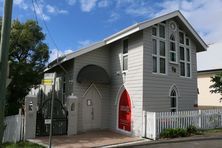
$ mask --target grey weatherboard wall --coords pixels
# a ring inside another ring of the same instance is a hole
[[[142,107],[143,89],[142,84],[143,86],[143,51],[142,32],[138,32],[128,37],[128,69],[126,72],[126,74],[122,73],[122,40],[119,40],[113,43],[110,48],[110,52],[111,57],[110,61],[111,65],[111,82],[112,80],[111,87],[110,95],[111,97],[111,126],[113,130],[118,130],[117,127],[118,118],[117,114],[119,97],[121,95],[121,91],[119,92],[120,88],[124,86],[128,92],[131,100],[132,112],[132,123],[131,128],[132,126],[132,133],[130,134],[137,135],[141,135],[142,131],[141,126],[142,128]],[[121,74],[116,74],[119,72]]]
[[[74,64],[73,87],[73,94],[78,97],[78,105],[79,103],[78,112],[78,132],[82,131],[83,129],[82,124],[83,126],[82,119],[82,102],[83,96],[87,89],[89,88],[90,84],[89,82],[78,83],[76,80],[77,78],[78,72],[85,66],[93,64],[101,67],[105,69],[108,74],[110,73],[109,62],[109,52],[108,47],[104,46],[106,47],[100,48],[82,55],[75,58],[74,60]],[[102,129],[109,128],[110,118],[109,116],[110,112],[110,99],[109,95],[110,91],[109,90],[110,86],[109,85],[101,84],[95,84],[95,85],[100,92],[102,96],[101,101],[101,107],[102,113],[101,117],[102,121],[101,126]]]
[[[144,30],[143,36],[144,50],[144,69],[143,90],[144,88],[143,95],[143,109],[147,111],[154,111],[158,112],[163,111],[170,111],[170,101],[169,92],[171,85],[175,84],[178,90],[180,95],[178,99],[178,110],[192,110],[194,109],[193,105],[197,102],[197,80],[196,51],[196,47],[191,39],[191,59],[192,71],[191,78],[186,78],[180,77],[180,69],[179,64],[173,64],[169,63],[169,43],[168,45],[169,37],[169,19],[166,23],[166,30],[167,56],[168,60],[167,65],[168,69],[167,70],[167,75],[152,74],[152,28],[150,27]],[[176,73],[172,72],[172,66],[176,68]],[[179,59],[179,51],[177,54],[178,61]]]
[[[69,64],[69,80],[72,80],[72,92],[78,99],[78,132],[83,131],[83,121],[82,116],[83,112],[82,107],[82,101],[84,97],[84,94],[91,84],[87,82],[78,83],[76,80],[79,72],[85,66],[93,64],[102,67],[109,75],[111,83],[107,85],[103,84],[94,84],[101,94],[102,113],[101,118],[101,128],[106,130],[106,128],[122,132],[121,130],[118,130],[118,101],[123,89],[127,90],[131,99],[132,113],[132,132],[131,134],[141,136],[142,134],[143,111],[151,111],[155,112],[166,111],[170,111],[170,102],[169,91],[171,86],[175,85],[179,92],[178,105],[178,110],[192,110],[194,109],[193,105],[197,102],[197,83],[196,48],[199,43],[191,35],[191,61],[192,69],[191,78],[180,77],[180,64],[173,64],[169,63],[169,21],[173,20],[178,24],[177,28],[182,28],[189,37],[190,33],[181,20],[177,17],[166,21],[166,50],[167,75],[153,74],[152,71],[152,27],[149,27],[127,36],[128,37],[121,38],[107,45],[102,45],[91,51],[83,50],[83,54],[77,52],[77,56],[73,56],[72,65],[64,61],[64,65]],[[127,38],[128,40],[128,70],[124,72],[122,70],[123,65],[122,52],[123,48],[122,41]],[[176,67],[176,73],[172,71],[172,67]],[[179,61],[179,49],[178,47],[177,56]],[[203,49],[199,49],[199,51],[203,51]],[[178,37],[176,37],[177,41]]]

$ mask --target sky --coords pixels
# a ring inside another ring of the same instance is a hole
[[[179,9],[186,18],[209,46],[208,51],[197,54],[197,64],[198,70],[205,70],[209,69],[222,68],[222,0],[14,0],[13,11],[13,19],[18,19],[24,23],[27,19],[36,19],[46,35],[46,39],[45,41],[48,45],[51,53],[49,62],[54,59],[59,55],[66,54],[80,49],[98,41],[102,40],[108,36],[113,34],[125,28],[138,22],[144,21]],[[3,15],[3,6],[4,0],[0,0],[0,14]]]

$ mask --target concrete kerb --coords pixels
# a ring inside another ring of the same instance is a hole
[[[162,139],[154,141],[152,140],[146,141],[142,143],[137,143],[133,144],[123,145],[121,147],[139,146],[152,145],[160,144],[173,143],[189,142],[195,141],[199,141],[212,140],[222,140],[222,133],[221,135],[217,136],[219,135],[214,136],[216,135],[212,136],[206,135],[200,135],[188,137],[183,137],[172,139]]]
[[[47,148],[49,146],[46,144],[42,143],[39,141],[38,141],[31,139],[26,139],[26,141],[40,145]]]
[[[121,147],[130,146],[137,145],[141,145],[142,143],[142,145],[147,143],[148,142],[152,140],[148,139],[142,138],[144,139],[136,140],[138,141],[127,142],[115,144],[107,145],[100,146],[99,148],[106,148]]]

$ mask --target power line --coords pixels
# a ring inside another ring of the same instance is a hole
[[[39,14],[41,15],[42,19],[42,21],[48,33],[50,38],[52,41],[54,45],[57,49],[58,51],[59,49],[53,37],[52,36],[50,31],[46,23],[45,18],[42,12],[41,13],[41,8],[40,8],[38,3],[37,0],[34,0],[34,1],[40,12]],[[34,9],[35,14],[37,17],[37,14],[35,8]],[[33,5],[34,7],[34,4]]]
[[[48,33],[49,37],[56,48],[57,50],[57,62],[61,68],[62,68],[65,73],[68,73],[66,69],[60,64],[58,52],[59,52],[59,50],[58,46],[51,33],[46,23],[43,13],[42,14],[41,9],[37,1],[38,0],[32,0],[33,8],[36,18],[38,24],[37,13],[35,7],[35,3],[37,7],[38,8],[40,13],[39,14],[41,15],[43,24],[44,24],[45,28]]]
[[[34,1],[32,0],[32,4],[34,12],[35,19],[38,25],[38,20],[36,12],[36,7],[35,9]]]

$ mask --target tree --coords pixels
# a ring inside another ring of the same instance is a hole
[[[211,82],[213,82],[213,84],[209,87],[213,90],[210,90],[211,93],[220,93],[222,96],[222,73],[217,73],[215,76],[211,77]],[[222,99],[221,97],[220,99]]]
[[[21,107],[24,102],[24,98],[28,93],[32,86],[40,83],[42,78],[43,73],[46,63],[49,58],[49,53],[48,46],[43,42],[45,38],[45,34],[42,32],[42,28],[36,22],[32,20],[28,20],[24,23],[17,20],[12,21],[12,27],[10,37],[9,53],[10,69],[10,76],[12,80],[8,88],[6,106],[6,115],[13,115],[18,113],[18,109]]]

